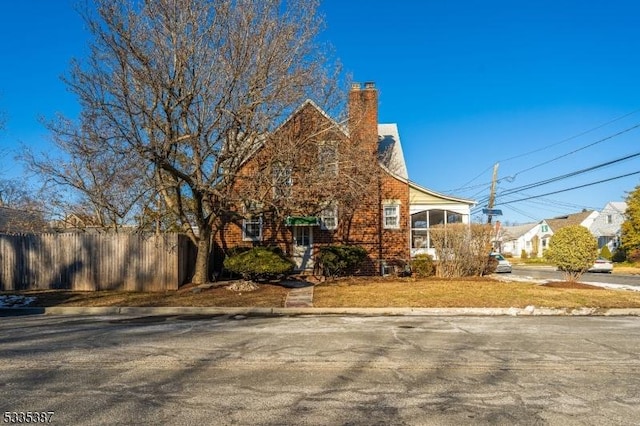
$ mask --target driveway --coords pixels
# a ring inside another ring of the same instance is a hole
[[[640,321],[632,317],[355,317],[331,316],[267,317],[223,316],[162,316],[134,317],[122,316],[33,316],[0,318],[0,382],[2,411],[54,411],[53,424],[93,425],[122,424],[358,425],[471,424],[631,425],[640,423],[640,361],[637,350],[640,345]]]

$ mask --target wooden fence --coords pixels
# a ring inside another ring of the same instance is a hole
[[[68,233],[64,234],[0,234],[0,290],[65,289],[83,291],[106,290],[148,291],[175,290],[190,279],[194,263],[195,248],[187,236],[176,234],[97,234]]]

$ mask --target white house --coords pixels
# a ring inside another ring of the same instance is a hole
[[[601,211],[599,215],[592,224],[590,228],[591,233],[598,239],[598,248],[601,249],[606,245],[612,253],[619,247],[620,240],[621,226],[625,219],[625,212],[627,208],[626,202],[608,202]]]
[[[540,222],[508,227],[504,227],[501,239],[502,253],[510,253],[515,257],[520,257],[523,249],[529,257],[542,257],[544,252],[548,247],[551,236],[561,228],[572,225],[581,225],[589,230],[599,215],[599,212],[591,210],[585,210],[581,212],[570,214],[549,219],[544,219]]]
[[[506,254],[510,254],[515,257],[520,257],[523,249],[527,252],[527,256],[530,256],[533,248],[532,245],[532,238],[539,233],[540,223],[527,223],[520,225],[502,227],[499,238],[501,247],[500,251]]]

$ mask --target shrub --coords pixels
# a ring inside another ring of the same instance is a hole
[[[254,247],[254,248],[226,258],[223,264],[225,268],[232,272],[240,275],[245,279],[253,281],[261,281],[279,279],[293,272],[294,267],[294,263],[290,260],[284,257],[280,249],[272,247]]]
[[[432,256],[425,254],[418,254],[412,259],[411,264],[411,269],[415,276],[420,277],[420,278],[433,276],[435,273],[435,267]]]
[[[640,249],[632,249],[634,250],[630,250],[627,254],[627,260],[633,263],[637,263],[640,262]]]
[[[627,260],[627,256],[625,250],[620,247],[614,251],[611,261],[618,263],[624,262]]]
[[[486,224],[470,224],[456,223],[443,226],[436,226],[431,229],[431,239],[438,261],[436,273],[440,277],[454,277],[481,276],[485,269],[492,246],[493,234],[493,228]]]
[[[251,250],[251,247],[241,246],[235,246],[226,250],[225,257],[225,258],[229,258],[248,251]]]
[[[324,268],[324,275],[334,277],[348,275],[355,272],[367,256],[366,250],[358,246],[338,245],[325,246],[320,248],[319,260]]]
[[[610,260],[612,259],[612,254],[608,246],[606,245],[604,245],[600,251],[600,256],[603,258]]]
[[[522,249],[521,252],[520,258],[524,260],[528,258],[528,255],[525,249]]]
[[[597,241],[586,227],[578,225],[573,225],[562,228],[552,236],[549,244],[549,248],[545,251],[545,259],[556,265],[564,273],[566,281],[577,281],[581,275],[589,269],[593,264],[597,257],[598,253]]]

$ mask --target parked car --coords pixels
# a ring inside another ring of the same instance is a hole
[[[511,263],[507,260],[506,260],[502,254],[498,253],[491,253],[490,256],[498,262],[495,272],[498,273],[511,273],[512,271],[512,267]]]
[[[592,272],[611,273],[613,269],[613,263],[605,258],[599,257],[594,263],[594,264],[591,268],[586,271],[588,272]]]

